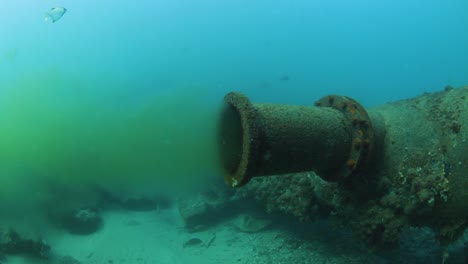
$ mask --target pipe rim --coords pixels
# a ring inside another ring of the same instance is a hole
[[[241,127],[241,151],[238,165],[236,169],[231,173],[223,166],[225,170],[224,179],[231,187],[239,187],[246,184],[252,177],[254,167],[248,165],[254,162],[253,160],[258,150],[258,146],[257,146],[259,131],[260,127],[259,127],[255,108],[249,99],[244,95],[238,92],[230,92],[224,97],[224,101],[227,107],[235,111],[238,115],[240,120],[239,124]]]

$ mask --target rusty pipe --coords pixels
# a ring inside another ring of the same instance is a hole
[[[273,104],[254,104],[245,96],[239,93],[233,92],[225,96],[225,106],[222,112],[219,141],[222,165],[225,170],[225,179],[231,186],[236,187],[246,184],[252,177],[309,171],[314,171],[328,181],[338,181],[348,177],[364,167],[373,145],[373,131],[370,119],[363,107],[353,99],[341,96],[328,96],[320,100],[313,106],[304,106]]]

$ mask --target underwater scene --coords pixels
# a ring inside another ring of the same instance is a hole
[[[435,0],[269,0],[131,0],[0,0],[0,264],[254,264],[293,263],[316,264],[390,263],[468,264],[468,53],[468,0],[439,1]]]

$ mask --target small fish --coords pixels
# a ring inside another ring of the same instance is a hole
[[[51,8],[51,10],[45,13],[45,21],[47,22],[52,21],[50,22],[54,23],[62,18],[62,16],[66,13],[67,9],[63,7],[54,7],[56,8]]]

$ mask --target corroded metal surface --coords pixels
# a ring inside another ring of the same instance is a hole
[[[266,104],[251,104],[247,97],[238,93],[231,93],[225,96],[226,105],[222,115],[219,140],[220,150],[226,175],[226,181],[232,186],[236,187],[244,185],[253,177],[288,173],[309,171],[313,170],[324,177],[338,174],[346,164],[352,144],[353,134],[351,123],[341,112],[331,108],[325,107]]]
[[[362,105],[355,100],[348,97],[335,95],[331,95],[323,98],[316,102],[314,106],[323,107],[330,107],[341,112],[347,120],[350,125],[352,133],[352,146],[350,150],[349,156],[341,170],[334,175],[321,175],[326,181],[338,181],[359,173],[362,168],[365,167],[370,159],[374,143],[374,132],[371,120],[367,112]]]

